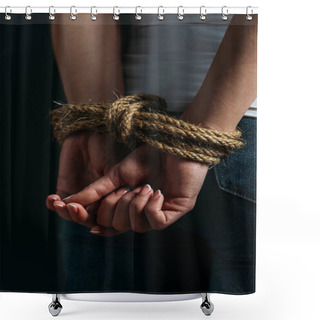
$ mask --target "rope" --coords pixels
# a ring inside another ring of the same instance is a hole
[[[120,142],[125,144],[133,149],[138,145],[142,143],[146,143],[167,153],[213,166],[219,163],[221,158],[225,157],[244,146],[244,142],[240,139],[242,134],[240,130],[236,130],[231,132],[223,132],[198,126],[169,116],[163,113],[166,108],[166,101],[162,98],[158,96],[145,94],[137,94],[129,96],[121,97],[112,103],[88,105],[81,105],[67,104],[53,111],[51,121],[53,128],[53,133],[55,137],[60,144],[70,135],[83,131],[93,131],[108,134],[113,136]]]

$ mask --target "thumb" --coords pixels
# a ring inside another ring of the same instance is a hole
[[[81,204],[82,206],[86,206],[99,200],[115,190],[120,187],[120,185],[118,175],[118,167],[114,167],[113,169],[100,178],[83,189],[77,193],[70,196],[61,200],[66,203],[75,202]]]

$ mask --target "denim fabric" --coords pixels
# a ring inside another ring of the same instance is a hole
[[[256,118],[244,117],[239,123],[238,127],[243,133],[242,137],[246,144],[242,149],[238,150],[225,159],[222,160],[220,164],[214,167],[214,169],[219,187],[223,190],[235,195],[254,202],[256,201],[256,122],[257,122]]]

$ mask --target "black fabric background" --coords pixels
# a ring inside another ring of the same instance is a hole
[[[55,247],[56,225],[58,220],[55,215],[49,212],[45,205],[45,199],[48,194],[54,191],[55,185],[56,167],[59,147],[53,141],[48,123],[49,113],[53,106],[53,97],[63,97],[63,91],[59,79],[57,67],[54,60],[50,34],[50,27],[48,23],[41,25],[45,17],[39,14],[33,17],[35,23],[25,25],[23,14],[15,16],[12,22],[6,22],[1,14],[0,35],[0,82],[0,162],[0,192],[1,196],[0,207],[1,246],[0,251],[0,289],[14,291],[33,291],[44,292],[50,290],[55,290],[57,274],[57,263]]]

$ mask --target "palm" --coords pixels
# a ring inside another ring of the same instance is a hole
[[[84,132],[68,137],[63,143],[60,156],[59,170],[57,184],[57,194],[63,197],[76,193],[105,174],[105,172],[124,157],[127,151],[124,147],[119,145],[113,138],[102,134]]]

